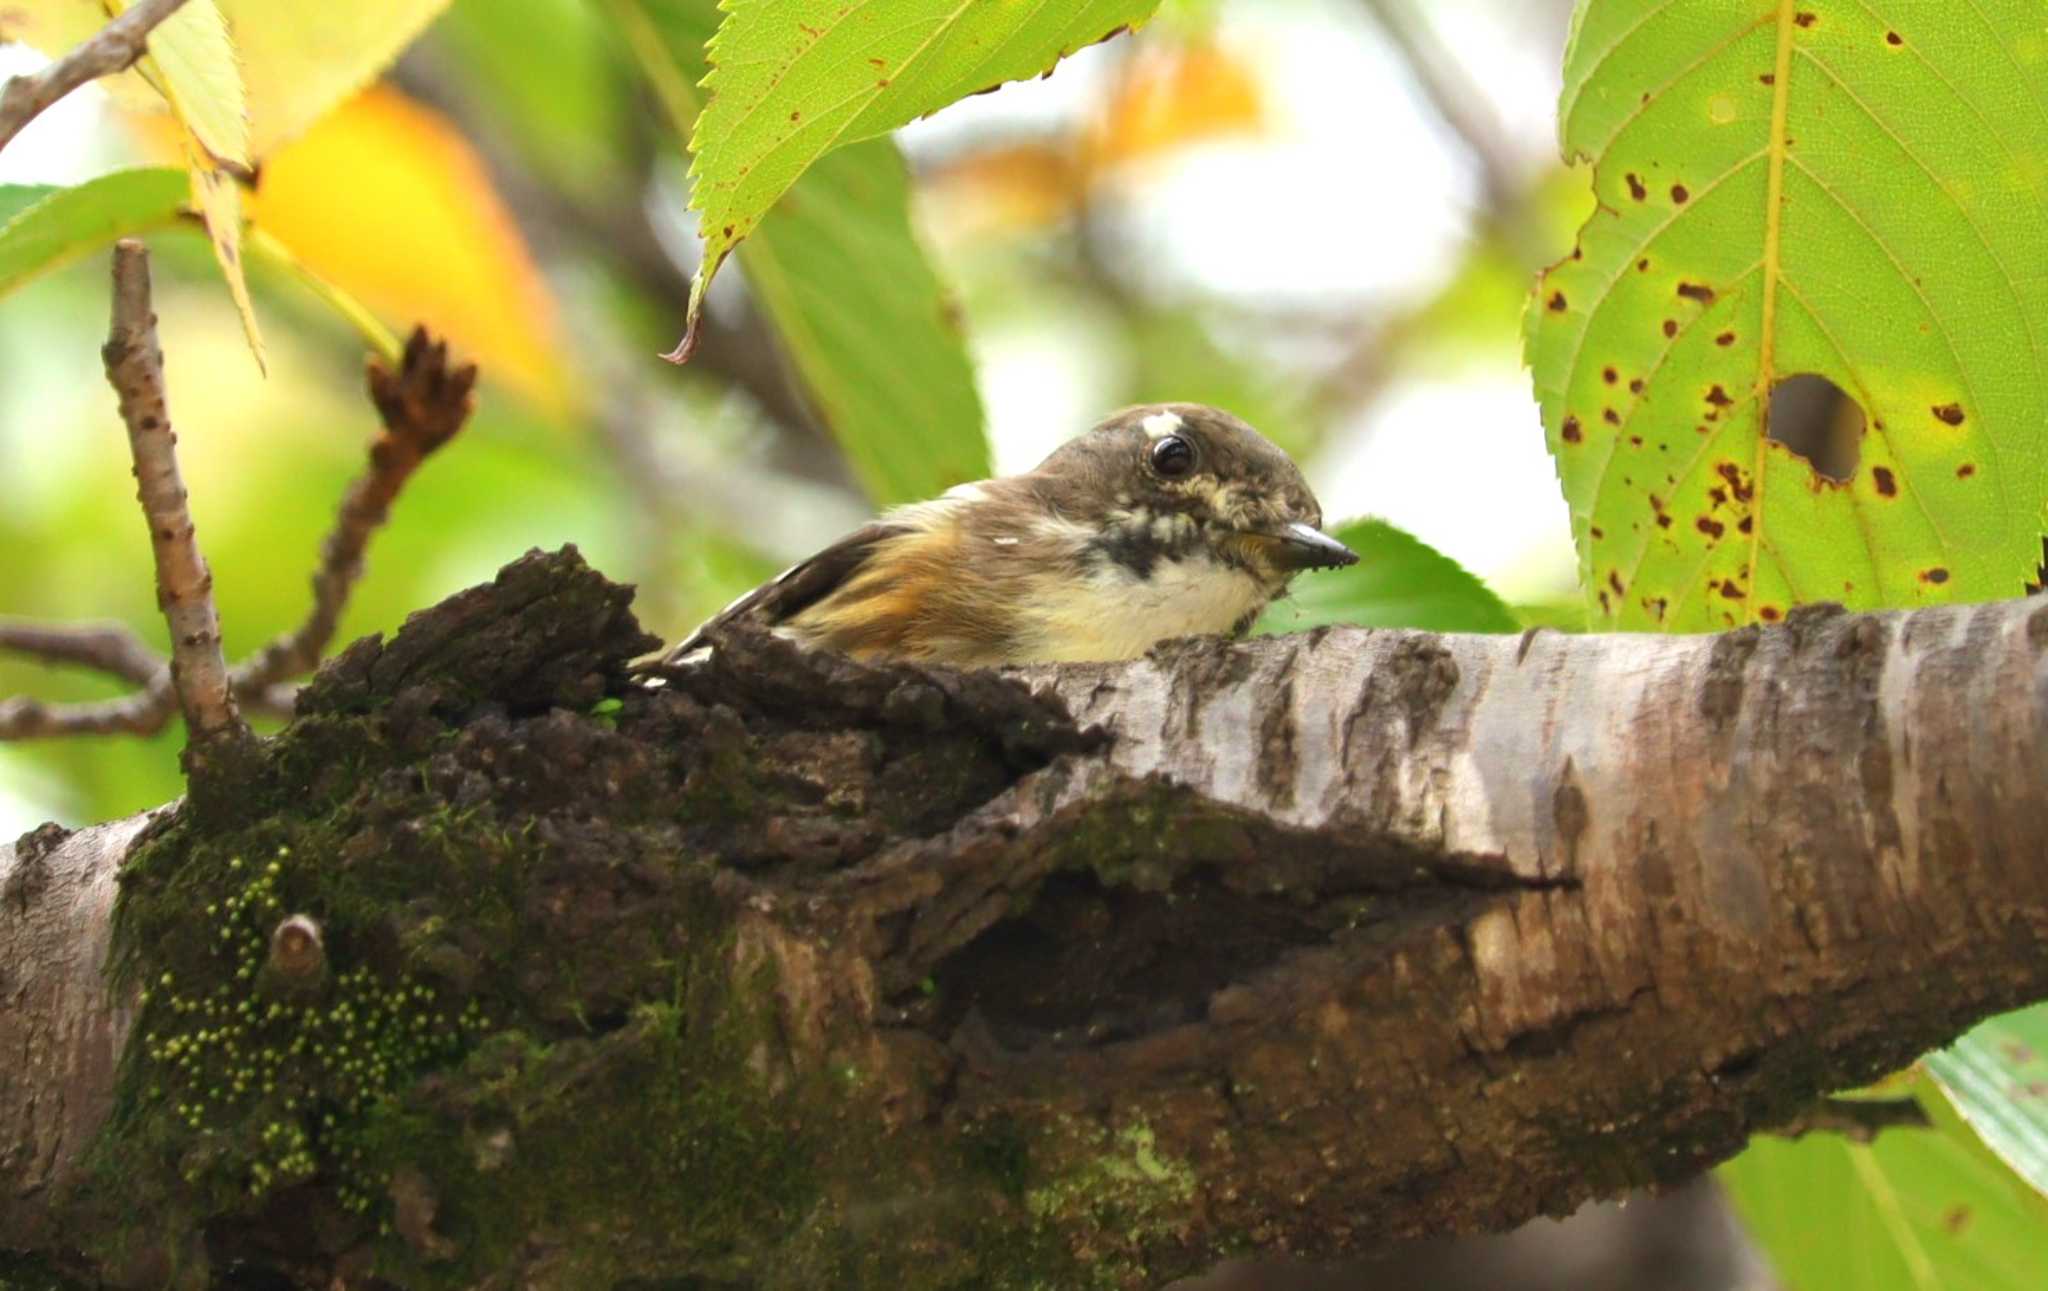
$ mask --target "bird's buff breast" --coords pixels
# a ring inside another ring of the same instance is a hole
[[[1244,571],[1197,553],[1181,559],[1157,561],[1146,578],[1116,561],[1099,561],[1083,577],[1063,579],[1058,591],[1032,597],[1019,633],[1031,658],[1049,662],[1107,661],[1136,658],[1164,639],[1226,633],[1267,604],[1272,595],[1260,581]]]

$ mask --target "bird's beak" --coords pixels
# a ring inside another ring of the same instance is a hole
[[[1268,541],[1270,554],[1276,563],[1290,571],[1346,567],[1359,562],[1359,556],[1345,545],[1310,525],[1294,522],[1274,531],[1259,535]]]

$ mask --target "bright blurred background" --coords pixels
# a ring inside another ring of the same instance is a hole
[[[1569,534],[1519,353],[1520,307],[1532,273],[1568,248],[1585,200],[1558,160],[1553,121],[1567,0],[1185,0],[1137,34],[1085,50],[1048,77],[971,99],[903,131],[928,249],[959,300],[1000,470],[1021,469],[1116,405],[1157,397],[1227,405],[1298,454],[1333,520],[1371,514],[1405,527],[1487,579],[1511,604],[1568,603],[1574,574]],[[704,352],[682,371],[654,358],[674,340],[694,256],[684,161],[603,7],[584,0],[523,0],[516,24],[487,0],[458,0],[388,77],[265,164],[256,219],[398,330],[423,317],[484,368],[482,409],[464,436],[418,475],[377,540],[337,645],[481,580],[526,549],[574,542],[611,577],[637,583],[649,628],[677,635],[744,586],[855,524],[871,511],[782,361],[735,262],[715,284]],[[153,238],[174,419],[233,659],[300,618],[315,549],[375,427],[362,387],[363,342],[293,278],[255,267],[271,370],[260,376],[197,232]],[[0,300],[0,615],[120,619],[162,642],[125,446],[96,354],[106,326],[105,256],[95,253]],[[0,748],[0,838],[52,818],[72,826],[160,803],[179,791],[176,729],[155,740],[74,739]],[[163,160],[162,134],[89,88],[43,116],[0,155],[0,183],[76,183],[120,165]],[[0,659],[0,691],[68,701],[113,693],[100,679]],[[0,46],[0,76],[41,64],[28,49]]]

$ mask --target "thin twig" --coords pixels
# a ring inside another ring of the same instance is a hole
[[[31,120],[69,93],[92,80],[128,69],[146,52],[148,34],[184,4],[186,0],[140,0],[56,62],[36,73],[11,77],[0,91],[0,150],[4,148]]]
[[[52,737],[103,734],[126,734],[149,738],[163,729],[175,709],[167,666],[146,687],[131,694],[107,701],[51,704],[24,695],[0,700],[0,742]],[[237,690],[237,700],[244,713],[283,720],[293,716],[297,690],[289,685],[276,685],[261,689]]]
[[[118,699],[94,703],[46,704],[25,695],[0,700],[0,740],[22,740],[45,737],[124,733],[148,738],[163,728],[173,707],[167,669],[162,675],[162,685],[149,687]]]
[[[1533,272],[1552,254],[1527,215],[1534,186],[1490,103],[1412,0],[1362,0],[1362,7],[1402,65],[1429,108],[1462,145],[1479,177],[1480,194],[1475,215],[1480,236],[1497,244],[1522,267]],[[1389,316],[1363,320],[1348,343],[1345,354],[1316,380],[1312,399],[1328,420],[1345,417],[1375,401],[1398,370],[1399,347],[1427,309],[1420,306]]]
[[[0,649],[57,664],[69,664],[98,671],[143,687],[153,683],[167,662],[124,624],[108,622],[61,626],[39,624],[17,619],[0,619]]]
[[[292,715],[296,691],[286,680],[312,671],[332,639],[363,566],[364,550],[403,486],[424,459],[455,435],[473,410],[474,364],[450,369],[445,343],[434,343],[422,329],[414,329],[397,373],[373,358],[368,373],[369,389],[386,428],[370,448],[368,469],[351,485],[321,551],[321,562],[312,579],[314,604],[299,628],[279,636],[226,674],[235,701],[247,712],[287,719]],[[144,687],[134,694],[96,703],[49,704],[22,696],[0,701],[0,741],[67,735],[121,733],[149,736],[163,728],[176,706],[167,660],[124,626],[108,624],[44,625],[0,619],[0,648],[47,662],[81,665]]]
[[[124,238],[116,244],[113,259],[113,318],[102,356],[129,437],[140,501],[149,530],[157,574],[159,605],[166,618],[173,646],[169,678],[194,743],[247,735],[229,683],[209,570],[199,549],[176,456],[151,298],[148,253],[140,241]]]
[[[1364,0],[1364,7],[1388,43],[1401,58],[1415,84],[1439,118],[1461,140],[1480,173],[1486,213],[1492,219],[1504,219],[1519,205],[1525,185],[1520,166],[1490,110],[1485,95],[1461,73],[1455,59],[1444,49],[1427,20],[1414,12],[1407,0]]]
[[[457,434],[474,409],[475,364],[450,369],[446,342],[432,341],[423,327],[416,327],[407,341],[400,368],[395,374],[374,358],[368,369],[369,390],[386,428],[370,448],[368,470],[353,482],[341,505],[335,525],[322,544],[320,563],[312,578],[313,608],[297,630],[280,635],[235,669],[233,680],[238,694],[254,693],[314,669],[332,638],[363,567],[363,556],[370,538],[385,521],[393,502],[418,465]]]

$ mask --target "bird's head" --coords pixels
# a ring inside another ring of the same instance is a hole
[[[1031,475],[1043,503],[1071,522],[1100,534],[1100,551],[1143,574],[1157,560],[1182,560],[1201,555],[1248,573],[1277,592],[1300,570],[1349,566],[1359,557],[1321,530],[1321,509],[1298,468],[1286,453],[1232,414],[1201,404],[1165,403],[1123,409],[1052,453]]]

